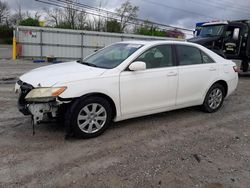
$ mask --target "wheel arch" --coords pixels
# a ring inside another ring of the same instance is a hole
[[[91,93],[85,94],[80,97],[81,98],[84,100],[85,98],[95,96],[101,97],[107,100],[111,106],[112,110],[112,119],[114,119],[117,115],[117,108],[113,99],[109,96],[103,93],[97,92],[93,92]]]
[[[228,85],[226,81],[224,80],[218,80],[214,82],[209,86],[211,87],[208,87],[203,96],[203,100],[202,101],[204,102],[206,96],[208,91],[209,91],[209,90],[213,85],[218,83],[219,84],[223,86],[225,90],[225,94],[224,97],[226,97],[228,93]]]
[[[214,82],[211,86],[215,84],[219,84],[223,86],[225,90],[225,94],[224,97],[226,97],[228,93],[228,85],[226,81],[224,80],[219,80],[215,82]]]

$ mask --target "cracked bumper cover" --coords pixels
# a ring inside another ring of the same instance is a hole
[[[52,117],[56,117],[59,106],[65,102],[62,102],[60,101],[56,98],[52,98],[48,100],[43,102],[39,101],[29,101],[25,100],[25,98],[30,91],[35,88],[31,85],[26,83],[20,80],[16,83],[15,88],[15,92],[19,94],[18,103],[18,107],[19,111],[25,115],[32,115],[34,123],[36,124],[40,121],[43,120],[45,114],[51,113]]]

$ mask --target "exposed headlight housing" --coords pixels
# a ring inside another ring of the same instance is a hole
[[[67,89],[65,88],[67,87],[62,86],[64,87],[45,87],[37,88],[33,89],[26,95],[25,100],[30,101],[39,101],[43,102],[50,101],[54,99],[58,96]]]

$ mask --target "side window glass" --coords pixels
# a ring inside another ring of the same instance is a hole
[[[147,69],[156,68],[167,67],[172,66],[174,65],[172,59],[172,49],[170,45],[158,45],[160,46],[153,47],[146,51],[138,57],[135,61],[142,61],[146,63],[146,67]]]
[[[215,62],[211,59],[213,58],[211,58],[206,54],[203,52],[201,52],[202,56],[203,63],[213,63]]]
[[[194,47],[190,46],[181,45],[177,45],[178,58],[179,60],[179,65],[186,65],[201,64],[203,63],[201,55],[200,50]]]

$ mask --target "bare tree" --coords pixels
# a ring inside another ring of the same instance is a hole
[[[49,25],[57,27],[64,21],[64,17],[63,10],[60,8],[55,8],[51,9],[44,9],[44,10],[46,13],[46,20],[48,21]]]
[[[94,16],[95,26],[96,26],[95,30],[98,31],[103,31],[107,30],[106,27],[106,20],[107,22],[106,18],[105,18],[99,14],[101,14],[100,11],[98,16]],[[97,8],[102,9],[102,3],[100,0],[99,7]]]
[[[122,4],[121,7],[116,9],[116,11],[118,14],[120,18],[121,30],[123,33],[125,29],[128,26],[129,22],[133,21],[138,16],[137,14],[139,10],[139,7],[137,6],[133,6],[129,0],[128,0]]]
[[[41,12],[40,11],[36,11],[34,17],[35,19],[40,20],[41,16]]]
[[[80,11],[77,15],[77,28],[80,29],[85,29],[87,26],[87,15],[84,11]]]
[[[76,27],[76,23],[78,12],[78,10],[76,6],[75,7],[75,3],[77,3],[77,0],[66,0],[67,2],[67,7],[65,9],[65,20],[70,27],[71,29],[75,29]]]
[[[95,16],[93,17],[92,30],[97,31],[104,31],[106,28],[106,20],[100,16]]]
[[[10,19],[10,23],[13,25],[18,25],[20,21],[24,19],[25,18],[25,14],[22,9],[21,5],[18,1],[17,6],[18,6],[15,10],[15,12],[11,15]]]
[[[7,3],[5,2],[0,1],[0,25],[5,24],[3,23],[8,23],[7,20],[8,20],[9,12],[9,8]]]

